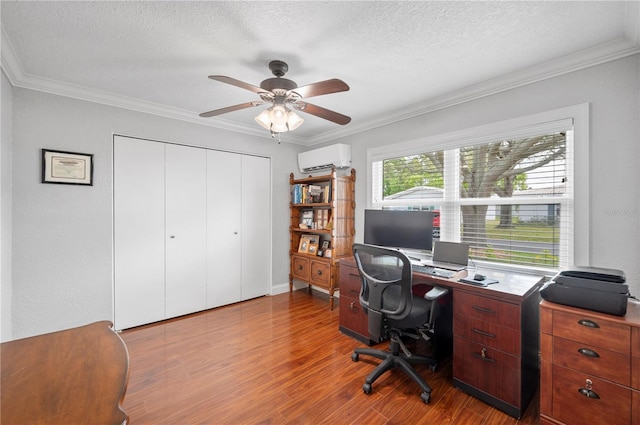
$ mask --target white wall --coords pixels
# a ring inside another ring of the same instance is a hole
[[[367,149],[432,136],[583,103],[590,103],[590,236],[591,244],[589,251],[590,265],[620,269],[625,272],[632,294],[640,297],[640,206],[638,186],[640,179],[640,126],[638,117],[640,113],[640,54],[554,78],[368,131],[337,141],[352,144],[353,165],[359,172],[356,182],[356,241],[362,241],[363,210],[366,206],[366,167]]]
[[[294,170],[300,146],[228,132],[208,127],[23,89],[13,88],[13,268],[12,337],[18,338],[66,328],[104,319],[112,320],[113,257],[112,226],[112,133],[120,134],[272,157],[273,205],[273,263],[272,284],[274,292],[288,287],[289,211],[289,173]],[[41,184],[41,148],[46,148],[94,154],[94,186]]]
[[[273,292],[287,290],[289,237],[288,233],[289,173],[296,170],[299,147],[227,132],[206,127],[32,91],[13,88],[12,190],[13,198],[12,337],[16,338],[64,328],[112,317],[112,229],[111,134],[115,133],[271,156],[273,175]],[[640,207],[638,187],[640,154],[639,108],[640,54],[533,84],[337,140],[352,145],[353,165],[356,169],[356,240],[362,241],[362,213],[366,205],[366,151],[370,148],[445,133],[577,104],[589,103],[591,107],[590,185],[591,235],[590,264],[625,270],[633,294],[640,295]],[[40,184],[40,149],[44,147],[95,154],[95,185],[91,187]],[[1,189],[8,189],[4,177]],[[3,154],[6,141],[3,128]],[[2,282],[3,298],[7,284]]]
[[[1,78],[0,85],[0,108],[2,112],[0,126],[0,232],[0,341],[11,340],[11,315],[12,311],[11,304],[12,296],[11,273],[11,243],[12,239],[11,220],[12,201],[11,192],[12,129],[11,123],[12,119],[12,89],[4,73],[0,72]]]

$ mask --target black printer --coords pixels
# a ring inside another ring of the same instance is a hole
[[[582,266],[573,266],[558,273],[540,289],[540,293],[542,298],[552,302],[624,317],[626,313],[628,299],[630,295],[624,272],[619,270]]]

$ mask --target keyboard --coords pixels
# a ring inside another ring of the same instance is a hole
[[[442,269],[421,265],[416,264],[412,264],[412,271],[419,273],[431,275],[440,277],[451,278],[456,272],[448,270]]]

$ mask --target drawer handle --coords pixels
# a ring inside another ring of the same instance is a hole
[[[357,311],[358,309],[358,308],[355,302],[352,301],[349,305],[349,309],[352,311]]]
[[[317,273],[320,277],[322,274],[322,270],[318,270]]]
[[[495,314],[495,311],[491,310],[492,309],[482,307],[475,305],[473,305],[472,308],[480,312],[485,313],[491,314]]]
[[[600,328],[600,326],[596,323],[590,320],[584,319],[582,319],[578,321],[578,325],[579,324],[586,327],[593,328]]]
[[[578,392],[584,395],[588,398],[600,399],[599,395],[594,391],[592,389],[592,382],[590,379],[586,379],[585,387],[578,388]]]
[[[303,268],[303,266],[302,265],[298,265],[298,270],[302,270]]]
[[[472,330],[473,332],[487,337],[494,338],[496,337],[496,334],[494,334],[484,331],[480,330],[476,328],[472,328]]]
[[[488,362],[496,363],[496,360],[487,356],[486,353],[486,348],[482,348],[481,353],[479,353],[473,352],[472,354],[476,357]]]
[[[600,357],[598,353],[596,351],[586,348],[581,348],[577,350],[579,353],[589,357],[595,358],[599,358]]]

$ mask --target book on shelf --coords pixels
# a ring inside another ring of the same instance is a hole
[[[322,185],[298,184],[294,184],[292,187],[292,203],[295,204],[322,203],[330,203],[331,189],[330,184]]]

